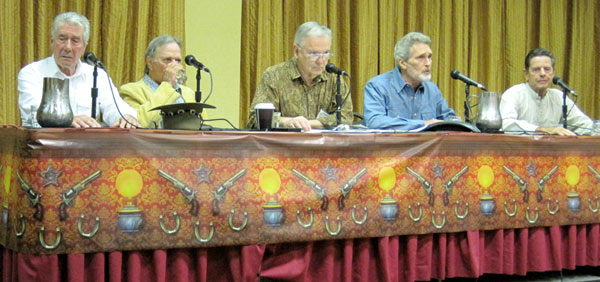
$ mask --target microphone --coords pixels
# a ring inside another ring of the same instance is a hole
[[[326,66],[326,71],[332,73],[339,75],[343,75],[348,76],[350,75],[345,71],[337,67],[332,63],[328,63]]]
[[[201,62],[197,61],[195,57],[194,56],[190,54],[185,57],[185,63],[188,65],[198,68],[199,70],[203,70],[207,72],[211,72],[210,71],[209,69],[204,67],[204,66]]]
[[[98,58],[97,59],[93,53],[88,51],[84,54],[83,58],[85,62],[93,66],[95,66],[105,69],[103,64]]]
[[[467,85],[471,85],[479,88],[485,91],[489,91],[488,90],[483,84],[477,82],[466,76],[462,74],[458,71],[457,70],[453,70],[451,73],[451,77],[454,79],[460,80],[467,84]]]
[[[578,96],[575,91],[570,88],[560,77],[556,76],[552,79],[552,81],[553,83],[561,87],[567,91],[571,94],[576,97],[578,97]]]

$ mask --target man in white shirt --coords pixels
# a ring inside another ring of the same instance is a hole
[[[60,13],[53,21],[51,33],[51,47],[53,55],[47,58],[30,64],[21,69],[18,76],[19,104],[23,126],[34,126],[37,122],[32,118],[40,105],[43,93],[43,77],[51,77],[69,80],[69,98],[74,117],[71,126],[79,128],[84,127],[101,127],[100,123],[91,116],[92,101],[91,94],[91,89],[93,85],[93,67],[87,64],[82,63],[80,59],[85,51],[89,37],[89,20],[84,16],[74,12]],[[122,100],[113,84],[109,82],[105,71],[99,68],[97,82],[98,93],[96,117],[101,113],[104,122],[114,127],[129,128],[138,126],[136,111]],[[111,86],[115,93],[114,98],[111,92]],[[119,110],[127,120],[122,119]],[[114,100],[118,103],[118,109],[115,104]]]
[[[554,74],[555,57],[551,52],[542,48],[537,48],[530,51],[525,59],[525,67],[524,72],[526,83],[517,84],[506,90],[502,96],[500,104],[500,110],[503,121],[503,130],[507,133],[517,134],[527,132],[533,132],[557,135],[589,134],[592,127],[592,120],[588,117],[567,97],[566,102],[568,111],[567,122],[568,130],[562,127],[563,92],[558,89],[550,88]]]

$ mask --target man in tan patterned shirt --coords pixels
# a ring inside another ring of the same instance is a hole
[[[265,71],[258,86],[250,108],[250,115],[247,128],[256,128],[256,122],[254,106],[259,103],[269,102],[274,104],[276,112],[281,112],[279,127],[301,128],[306,131],[316,128],[329,128],[337,125],[335,112],[337,108],[335,96],[337,91],[335,74],[324,72],[327,63],[332,54],[331,49],[332,34],[329,28],[316,22],[306,22],[297,29],[294,41],[294,57],[287,61],[270,67]],[[342,123],[349,124],[353,121],[352,106],[352,99],[348,97],[342,107]],[[347,86],[342,79],[341,92],[342,100],[346,98]]]

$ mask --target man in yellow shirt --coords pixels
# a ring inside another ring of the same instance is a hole
[[[178,38],[168,35],[160,35],[152,40],[148,45],[145,54],[146,65],[143,78],[141,80],[123,85],[120,89],[120,94],[124,101],[134,108],[137,112],[140,125],[147,128],[160,128],[162,118],[159,110],[149,111],[152,109],[159,106],[177,103],[191,103],[195,102],[195,93],[191,88],[178,84],[177,76],[179,72],[183,72],[184,68],[182,64],[181,46],[181,42]]]

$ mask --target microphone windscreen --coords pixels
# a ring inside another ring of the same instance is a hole
[[[94,57],[93,53],[88,51],[88,52],[85,53],[83,57],[86,62],[90,63],[94,58]]]
[[[334,64],[333,63],[330,63],[326,64],[326,71],[329,72],[335,72],[336,68]]]
[[[451,73],[451,77],[455,79],[458,79],[460,73],[456,70],[452,70]]]
[[[187,55],[185,58],[185,62],[187,65],[194,66],[193,62],[195,59],[193,55]]]

